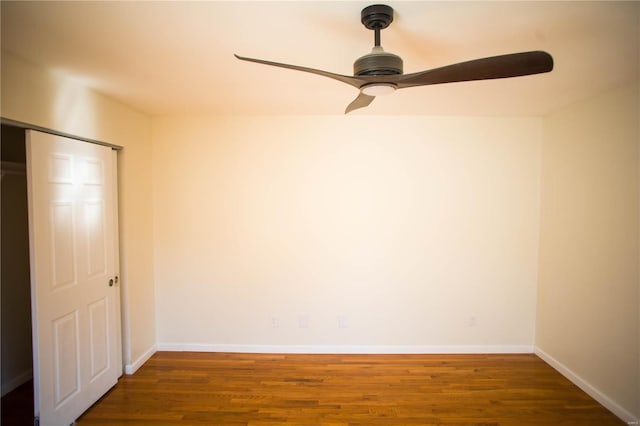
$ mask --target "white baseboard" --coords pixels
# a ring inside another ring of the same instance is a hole
[[[223,352],[256,353],[317,354],[448,354],[511,353],[533,353],[533,346],[525,345],[452,345],[439,346],[423,345],[315,345],[251,345],[229,344],[196,344],[174,343],[159,343],[156,348],[161,351]]]
[[[537,355],[573,383],[594,399],[621,419],[629,424],[640,424],[639,419],[632,413],[622,407],[596,388],[553,357],[539,348],[535,346],[535,354]]]
[[[13,378],[8,380],[5,382],[3,381],[1,385],[1,396],[5,396],[8,393],[12,391],[33,378],[33,372],[31,368],[19,374]]]
[[[134,374],[138,370],[157,350],[156,345],[153,345],[139,357],[134,361],[130,364],[125,364],[125,374],[130,375]]]

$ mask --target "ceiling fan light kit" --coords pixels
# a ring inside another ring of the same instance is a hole
[[[360,89],[363,94],[370,96],[381,96],[388,95],[394,92],[397,88],[396,84],[388,83],[372,83],[374,84],[365,85]]]
[[[364,8],[361,12],[361,22],[368,29],[374,31],[374,45],[371,52],[357,59],[353,65],[354,76],[341,75],[316,69],[235,55],[240,60],[295,70],[324,76],[351,85],[360,91],[359,95],[346,107],[345,114],[357,109],[366,107],[378,96],[393,93],[396,89],[446,83],[506,78],[530,75],[549,72],[553,69],[553,58],[549,53],[541,51],[531,51],[483,58],[409,74],[403,74],[403,61],[399,56],[385,51],[381,45],[381,30],[387,28],[393,21],[393,9],[386,5],[376,4]]]

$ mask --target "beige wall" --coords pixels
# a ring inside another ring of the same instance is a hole
[[[155,347],[155,336],[153,268],[153,237],[151,216],[151,162],[150,119],[146,116],[112,100],[87,89],[85,85],[71,78],[46,71],[31,65],[4,51],[2,55],[2,86],[1,111],[2,117],[32,124],[83,137],[100,140],[125,147],[118,155],[119,169],[119,198],[121,270],[125,320],[125,364],[133,364]]]
[[[539,183],[541,120],[525,118],[336,117],[164,118],[154,119],[154,228],[158,347],[172,349],[416,351],[532,351],[534,339],[539,213]]]
[[[536,344],[539,352],[569,376],[574,375],[582,386],[591,392],[603,395],[610,408],[629,420],[640,417],[639,323],[638,224],[638,143],[639,103],[638,88],[634,85],[575,105],[546,118],[544,124],[540,258],[540,278],[538,290]]]

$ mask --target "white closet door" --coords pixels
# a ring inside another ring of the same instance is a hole
[[[117,238],[115,202],[116,186],[114,159],[110,148],[35,131],[27,131],[27,167],[34,357],[35,413],[43,426],[65,426],[71,424],[87,409],[115,384],[122,371],[121,352],[119,288],[116,268]]]

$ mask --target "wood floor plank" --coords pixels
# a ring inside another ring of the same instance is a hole
[[[114,388],[79,419],[78,425],[206,425],[233,426],[310,425],[335,426],[462,425],[591,425],[595,426],[620,425],[624,423],[536,356],[532,354],[497,355],[307,355],[158,352],[133,375],[123,377]]]

